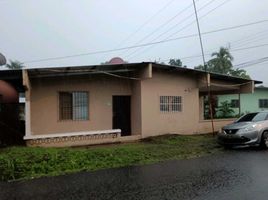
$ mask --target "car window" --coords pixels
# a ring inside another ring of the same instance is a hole
[[[252,119],[258,114],[256,113],[250,113],[248,114],[247,114],[243,116],[239,119],[238,118],[237,122],[245,122],[252,121]]]
[[[267,120],[267,113],[263,113],[262,112],[258,113],[250,113],[245,115],[239,119],[238,120],[237,122],[248,122],[252,121],[254,122]]]
[[[263,121],[267,119],[267,113],[259,113],[251,120],[255,122],[258,121]]]

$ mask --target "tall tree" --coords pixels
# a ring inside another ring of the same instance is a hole
[[[6,64],[6,67],[10,69],[20,69],[24,68],[23,63],[20,62],[16,60],[15,61],[9,60],[10,63]]]
[[[233,59],[233,58],[228,49],[226,48],[221,47],[219,51],[220,52],[215,52],[210,56],[215,57],[208,61],[208,67],[210,70],[210,71],[219,73],[224,74],[230,75],[230,71],[233,67],[232,63]]]
[[[219,52],[215,52],[211,54],[212,58],[212,59],[207,62],[207,64],[206,68],[202,65],[195,67],[195,69],[204,70],[208,70],[206,71],[211,72],[218,73],[228,75],[235,76],[243,78],[250,79],[250,77],[246,72],[244,69],[238,69],[240,68],[234,69],[233,67],[232,60],[233,62],[233,57],[227,48],[221,47],[220,48]]]

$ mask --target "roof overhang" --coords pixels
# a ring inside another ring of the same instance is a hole
[[[29,68],[24,69],[27,73],[29,78],[61,77],[66,76],[76,76],[100,74],[113,75],[120,75],[125,77],[140,78],[140,79],[152,77],[152,70],[155,69],[163,70],[168,72],[177,73],[184,75],[188,75],[191,77],[196,79],[198,83],[199,92],[204,93],[208,92],[207,81],[209,75],[209,82],[210,90],[215,93],[238,93],[236,92],[247,93],[254,91],[255,84],[260,84],[263,82],[261,81],[244,79],[242,78],[230,76],[214,73],[209,73],[204,71],[181,67],[149,62],[142,62],[140,63],[131,63],[100,65],[71,66],[67,67],[57,67],[35,68]],[[22,80],[22,70],[2,70],[0,73],[0,79],[5,80]]]

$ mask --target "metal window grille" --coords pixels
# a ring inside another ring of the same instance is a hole
[[[181,112],[182,110],[182,97],[180,96],[160,96],[160,111],[163,112]]]
[[[259,108],[268,108],[268,99],[259,99]]]
[[[87,120],[88,118],[88,93],[86,92],[60,92],[59,95],[60,119],[61,120]]]

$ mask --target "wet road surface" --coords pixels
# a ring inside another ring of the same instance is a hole
[[[63,176],[36,179],[28,181],[20,181],[7,183],[0,182],[0,200],[23,199],[88,199],[115,199],[119,200],[140,199],[166,199],[170,200],[175,199],[218,199],[216,200],[227,199],[268,199],[268,151],[253,149],[241,149],[239,150],[229,150],[220,154],[205,157],[187,160],[169,161],[157,164],[96,171],[97,172],[84,172]]]

